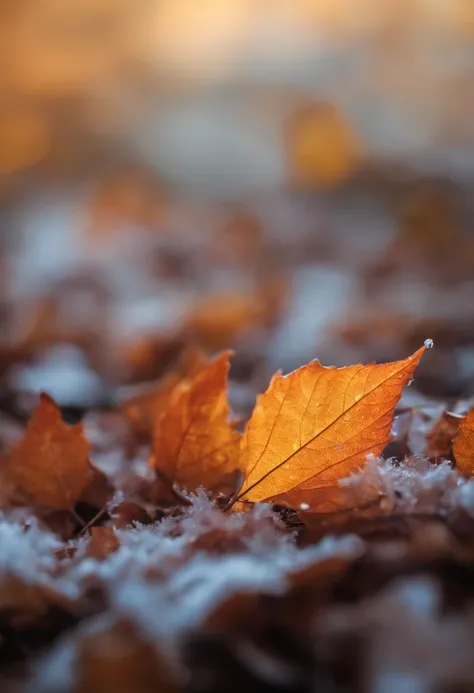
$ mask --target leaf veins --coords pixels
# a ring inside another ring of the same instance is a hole
[[[368,454],[379,455],[389,440],[394,408],[405,386],[411,379],[426,347],[404,360],[383,364],[356,365],[343,368],[324,367],[316,360],[286,376],[278,374],[273,378],[267,391],[260,396],[242,439],[242,466],[246,478],[237,498],[255,502],[269,500],[293,489],[309,490],[332,485],[364,463]]]
[[[58,407],[48,395],[42,393],[39,405],[29,421],[24,438],[12,449],[8,462],[9,475],[18,492],[36,505],[57,510],[73,508],[90,479],[92,471],[89,461],[89,444],[84,436],[82,423],[71,427],[63,421]]]
[[[229,366],[230,352],[224,352],[190,382],[177,387],[169,406],[157,422],[154,437],[154,451],[152,466],[189,490],[194,490],[201,485],[210,488],[220,481],[223,475],[233,471],[238,465],[240,435],[229,421],[230,410],[227,399],[227,377]]]

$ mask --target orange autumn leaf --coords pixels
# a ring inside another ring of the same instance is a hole
[[[453,445],[453,451],[457,467],[463,472],[472,475],[474,474],[474,408],[472,408],[461,422],[459,426],[458,434]]]
[[[368,454],[379,455],[389,440],[394,408],[406,384],[410,381],[427,346],[406,359],[386,364],[355,365],[343,368],[323,367],[318,361],[314,361],[286,376],[276,373],[266,392],[258,398],[256,406],[242,438],[242,467],[246,478],[237,498],[255,502],[269,500],[294,489],[308,490],[332,485],[364,463]]]
[[[177,387],[170,405],[157,422],[154,438],[154,451],[152,466],[189,490],[194,490],[201,485],[210,489],[224,475],[234,470],[238,465],[240,435],[229,421],[230,410],[226,391],[230,352],[225,352],[214,360],[209,366],[189,383]]]
[[[84,436],[82,423],[71,427],[63,421],[59,410],[53,400],[47,394],[42,394],[39,405],[31,417],[24,438],[12,449],[8,462],[8,473],[18,492],[36,505],[57,510],[73,508],[91,477],[91,467],[89,463],[89,444]]]

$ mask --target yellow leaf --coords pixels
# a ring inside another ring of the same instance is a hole
[[[324,367],[316,360],[286,376],[278,374],[273,378],[267,391],[258,398],[256,406],[242,439],[242,466],[246,478],[237,498],[255,502],[268,500],[297,487],[304,490],[332,485],[365,462],[367,454],[379,455],[390,439],[393,411],[405,385],[410,381],[426,347],[404,360],[386,364],[355,365],[343,368]]]
[[[176,388],[172,401],[157,423],[154,438],[154,456],[151,465],[191,491],[202,485],[210,489],[225,474],[234,470],[238,465],[240,435],[229,422],[230,411],[226,391],[230,352],[224,352],[190,382]]]
[[[472,408],[460,424],[458,433],[453,445],[453,451],[457,467],[463,472],[473,475],[474,471],[474,408]]]
[[[356,170],[360,159],[359,147],[354,134],[340,112],[330,103],[321,102],[315,104],[311,104],[297,111],[289,121],[287,128],[287,144],[292,180],[297,185],[313,185],[327,188],[339,185]]]
[[[28,424],[27,430],[23,438],[13,449],[10,455],[8,468],[10,476],[18,492],[36,505],[56,509],[72,509],[92,476],[92,469],[89,462],[89,444],[84,436],[82,424],[71,426],[63,422],[59,409],[48,395],[42,393],[40,403]]]

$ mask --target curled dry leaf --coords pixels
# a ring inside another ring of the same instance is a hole
[[[182,354],[175,368],[169,372],[162,378],[144,391],[138,393],[128,399],[121,405],[121,409],[125,416],[130,421],[135,432],[141,437],[151,438],[158,418],[165,410],[170,401],[174,389],[179,385],[188,382],[206,368],[209,364],[209,360],[201,350],[190,346]]]
[[[91,467],[89,461],[89,444],[84,436],[82,423],[71,427],[63,421],[58,407],[48,395],[42,393],[40,403],[29,422],[24,438],[12,449],[8,461],[8,474],[18,493],[35,505],[56,510],[73,508],[91,478]]]
[[[453,445],[453,451],[457,467],[463,472],[472,475],[474,471],[474,409],[473,407],[459,425],[459,431]]]
[[[183,485],[189,490],[194,490],[201,485],[211,489],[226,474],[238,467],[240,435],[229,421],[230,410],[226,391],[230,352],[225,352],[214,360],[203,372],[199,374],[189,383],[176,388],[169,406],[157,423],[154,438],[154,454],[151,462],[153,467],[171,479]]]
[[[445,411],[432,428],[426,437],[426,446],[424,450],[425,456],[435,461],[439,461],[443,459],[449,459],[451,455],[453,441],[456,437],[463,417],[453,412]]]
[[[368,454],[379,455],[389,440],[394,408],[406,384],[410,381],[426,347],[404,360],[383,364],[358,365],[342,368],[324,367],[316,360],[286,376],[275,374],[267,391],[260,396],[242,439],[242,467],[246,477],[238,498],[254,502],[269,500],[292,490],[306,491],[335,485],[338,481],[364,463]]]

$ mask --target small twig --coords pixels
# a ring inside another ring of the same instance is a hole
[[[77,535],[77,536],[81,536],[106,514],[108,510],[107,505],[105,505],[102,509],[98,511],[94,517],[86,524],[85,524]]]
[[[180,493],[172,484],[165,475],[157,472],[157,476],[163,481],[173,495],[181,504],[189,506],[191,505],[191,501]],[[77,536],[81,536],[97,522],[108,512],[107,503],[102,509],[98,511],[94,517],[86,524],[81,520],[82,528]],[[136,487],[123,496],[122,502],[125,501],[139,491],[141,487],[146,486],[147,481],[143,479],[137,483]]]
[[[89,529],[108,512],[108,504],[106,503],[96,514],[90,521],[85,524],[82,522],[83,527],[77,536],[81,536]],[[136,487],[123,496],[122,502],[138,491],[143,484],[144,484],[144,480],[140,480]]]
[[[85,521],[79,515],[75,510],[74,508],[70,508],[69,511],[75,520],[83,527],[85,526]]]
[[[239,500],[238,495],[238,490],[236,493],[231,496],[225,505],[221,508],[222,512],[226,512]],[[248,501],[239,501],[245,503],[251,503]]]

